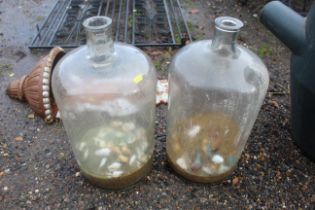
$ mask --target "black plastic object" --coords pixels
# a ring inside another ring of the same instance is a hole
[[[304,18],[280,2],[278,1],[273,1],[264,6],[261,12],[260,20],[265,26],[292,51],[291,64],[291,87],[292,119],[292,128],[293,138],[296,143],[309,158],[315,161],[315,77],[315,3],[312,7],[306,18]]]

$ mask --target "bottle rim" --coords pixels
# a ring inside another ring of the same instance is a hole
[[[215,24],[216,28],[229,32],[236,32],[240,31],[240,30],[244,25],[242,21],[236,18],[228,16],[223,16],[215,19]]]
[[[112,25],[112,19],[106,16],[93,16],[91,17],[86,19],[83,23],[84,28],[88,30],[96,30],[105,29]]]

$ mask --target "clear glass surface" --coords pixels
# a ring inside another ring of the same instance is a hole
[[[116,189],[128,186],[136,182],[150,170],[154,145],[154,129],[156,78],[155,70],[149,58],[140,50],[130,45],[113,42],[111,36],[111,18],[98,16],[87,19],[84,24],[87,34],[87,46],[80,47],[66,54],[56,67],[53,73],[52,81],[53,93],[60,112],[62,120],[71,144],[77,162],[84,175],[93,182],[105,188]]]
[[[266,93],[269,81],[269,76],[266,68],[261,59],[249,50],[236,43],[238,33],[243,24],[237,19],[230,17],[221,17],[216,19],[216,28],[214,41],[206,40],[194,42],[185,47],[178,52],[171,63],[169,71],[169,102],[167,152],[169,162],[178,173],[191,180],[199,182],[214,182],[222,179],[229,175],[235,168],[254,124]]]

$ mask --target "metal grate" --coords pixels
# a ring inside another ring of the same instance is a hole
[[[50,48],[57,45],[66,48],[73,48],[86,43],[85,34],[81,21],[89,17],[97,15],[103,15],[111,17],[113,21],[113,36],[116,41],[120,41],[143,47],[150,46],[182,46],[187,40],[191,40],[191,36],[184,18],[179,0],[58,0],[51,12],[41,27],[37,26],[37,33],[29,47],[31,49]]]

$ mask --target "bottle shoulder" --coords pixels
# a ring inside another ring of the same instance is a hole
[[[115,76],[121,74],[125,75],[131,72],[139,72],[146,73],[152,69],[152,63],[149,57],[141,50],[130,45],[118,42],[115,42],[114,47],[114,51],[112,55],[112,60],[109,65],[99,66],[95,66],[92,61],[88,57],[88,49],[86,45],[82,46],[71,51],[66,54],[58,63],[56,67],[59,71],[66,71],[65,73],[71,74],[78,73],[89,73],[93,74],[95,72],[107,72],[106,77]],[[127,70],[128,67],[131,67],[131,68]],[[134,66],[133,69],[131,66]]]
[[[244,66],[249,65],[257,64],[266,69],[265,65],[262,61],[257,55],[247,48],[243,47],[240,45],[236,45],[236,52],[233,56],[231,52],[226,54],[216,52],[211,49],[212,40],[200,40],[202,41],[197,41],[190,44],[184,47],[177,53],[172,61],[172,65],[181,65],[183,66],[188,65],[189,67],[192,65],[199,65],[200,67],[204,67],[210,69],[211,66],[219,67],[223,68],[227,68],[229,66],[223,65],[228,63],[235,64],[243,64]]]
[[[156,79],[155,69],[149,57],[139,49],[127,44],[116,42],[114,44],[114,52],[110,64],[102,67],[95,67],[92,62],[88,58],[88,50],[86,45],[75,49],[66,54],[61,61],[58,62],[53,73],[53,86],[59,86],[58,90],[66,90],[67,94],[89,94],[89,92],[98,91],[102,93],[115,93],[132,91],[132,87],[134,88],[140,81],[154,82]],[[88,86],[88,88],[82,88],[82,86]]]
[[[211,40],[204,40],[200,41],[194,42],[186,46],[179,51],[171,62],[170,71],[170,76],[175,77],[183,82],[190,84],[188,85],[207,88],[232,89],[243,89],[244,91],[252,88],[252,80],[259,80],[266,85],[269,83],[269,77],[267,69],[265,65],[260,58],[248,49],[238,45],[236,47],[236,52],[234,55],[230,54],[221,54],[212,50],[211,47]]]

